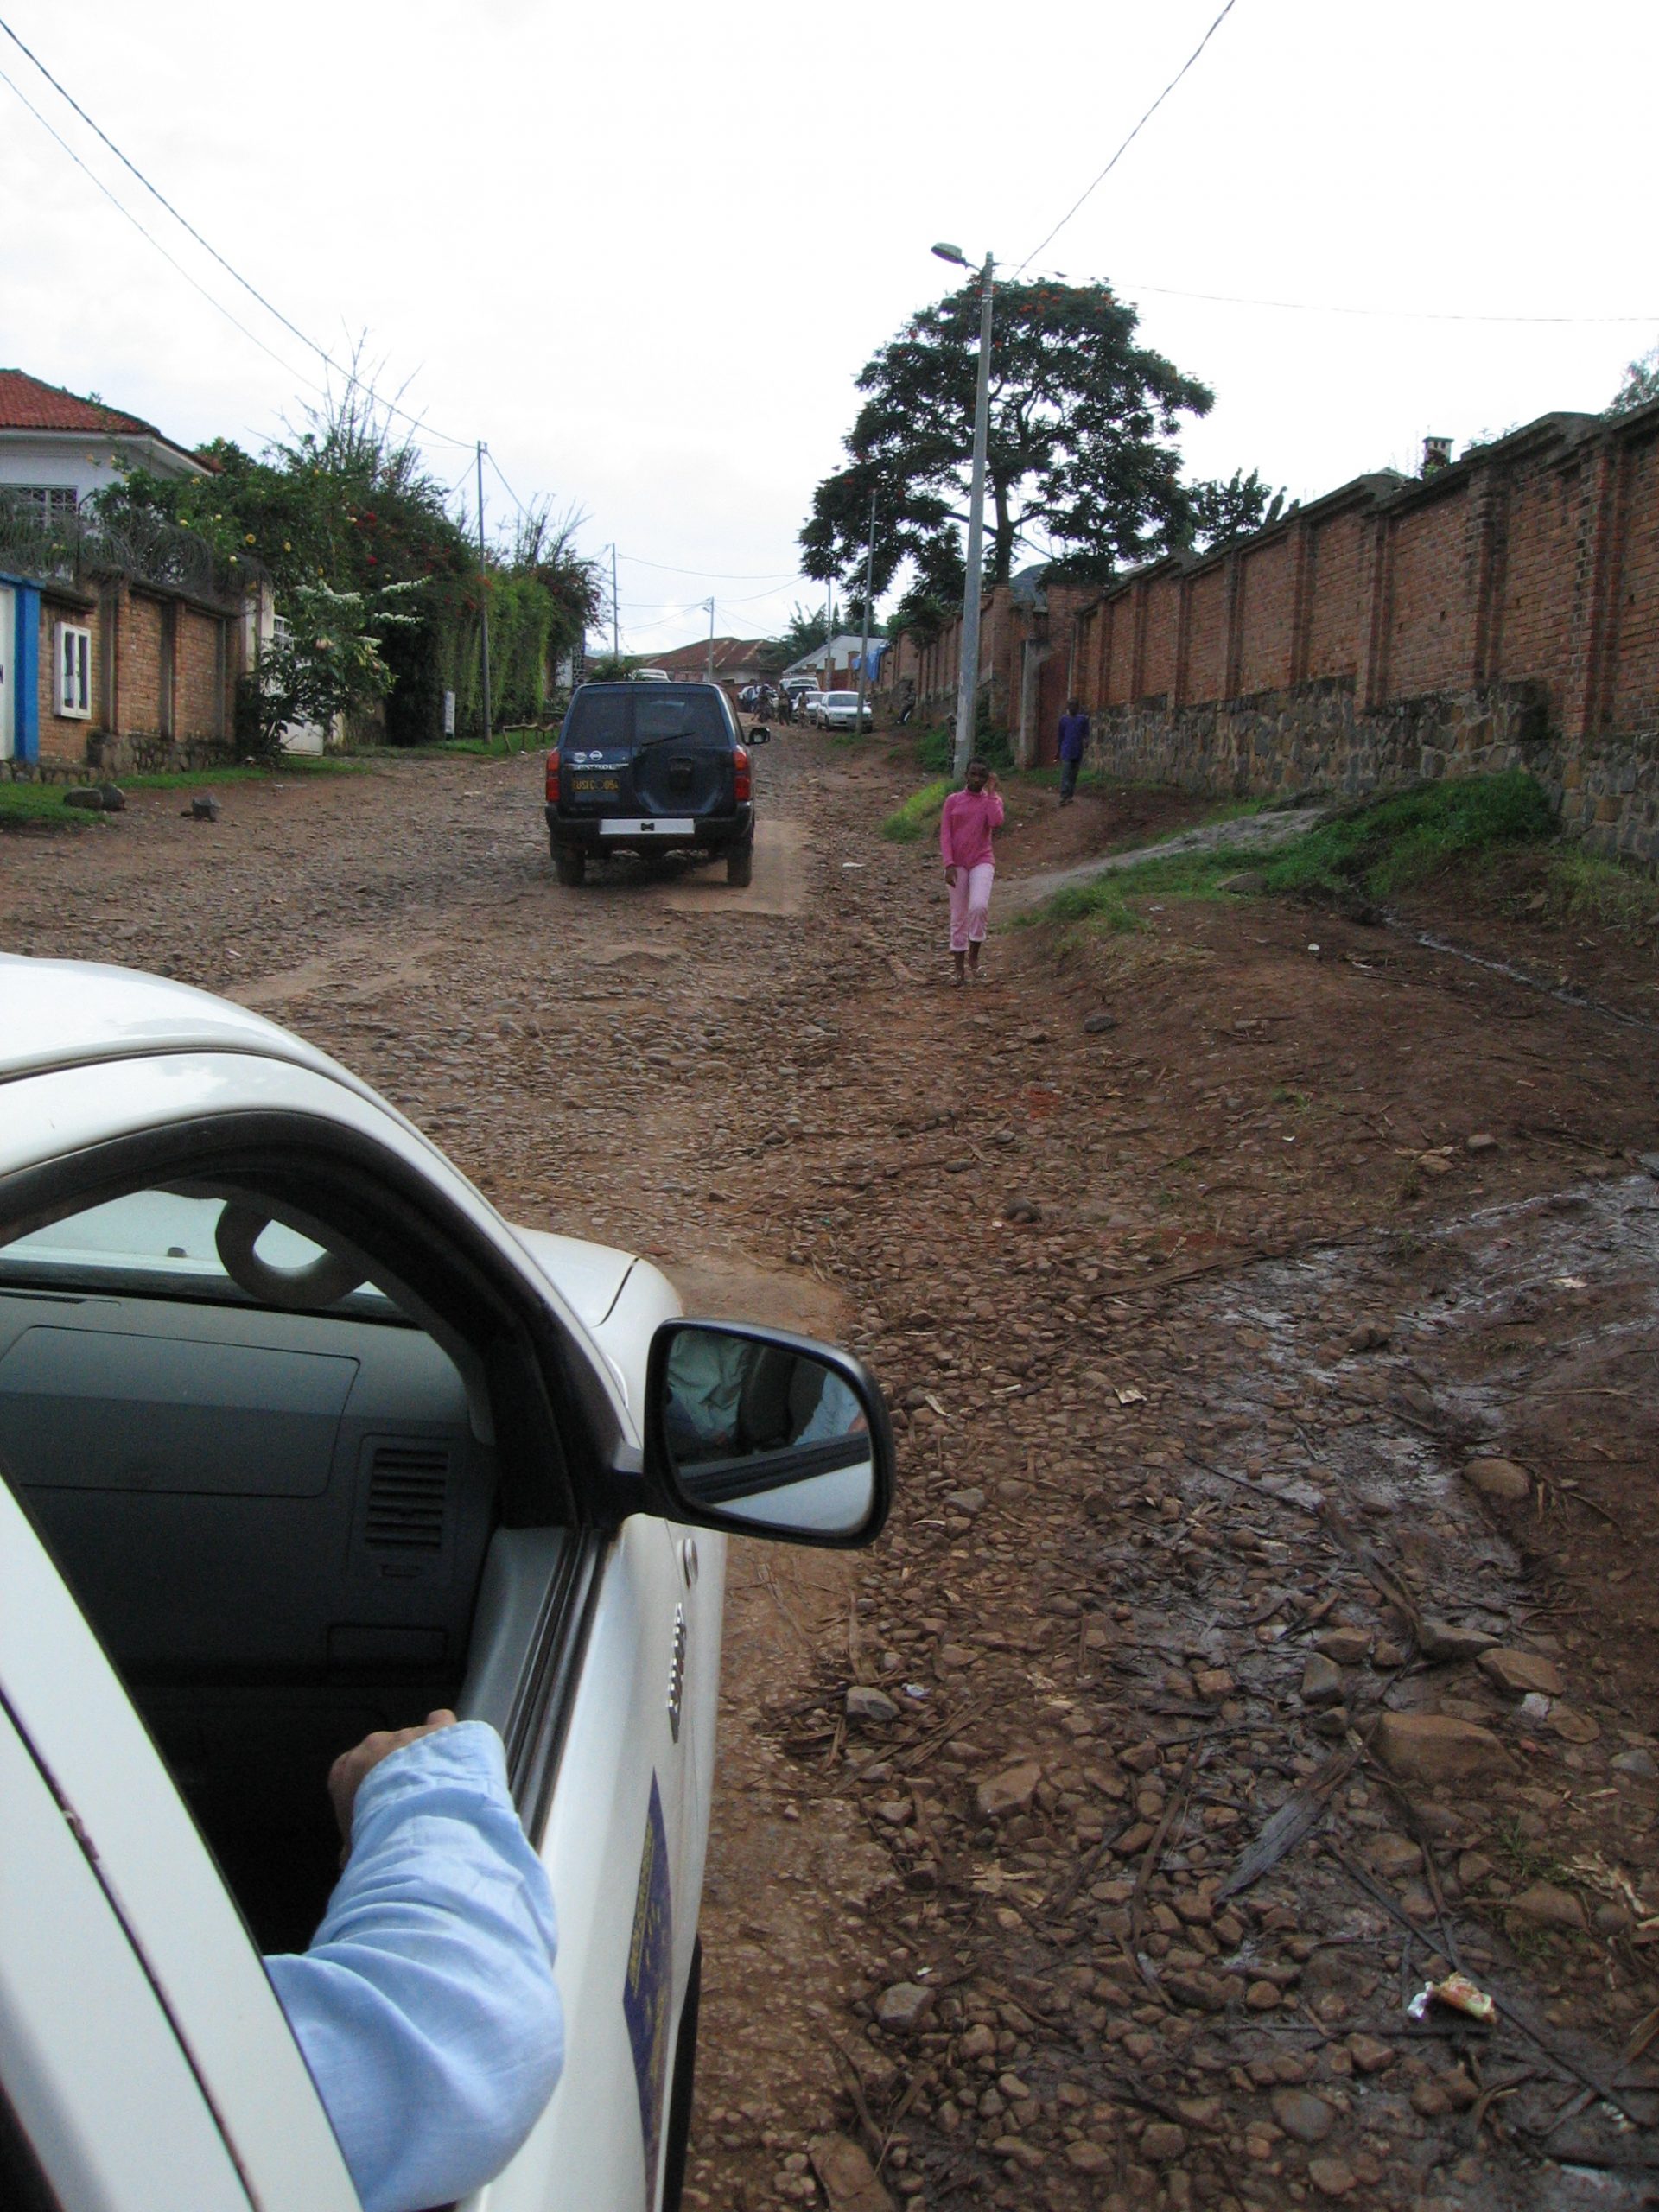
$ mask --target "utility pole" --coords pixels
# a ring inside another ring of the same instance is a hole
[[[973,444],[969,534],[963,601],[954,772],[961,779],[972,755],[976,716],[982,563],[983,511],[988,442],[989,365],[993,324],[995,257],[988,252],[981,271],[982,313]],[[937,258],[971,271],[972,265],[959,246],[941,242],[931,249]]]
[[[869,530],[868,537],[856,710],[854,727],[855,735],[861,735],[867,684],[872,609],[874,541],[875,532],[876,496],[872,493]]]
[[[483,736],[487,748],[493,728],[492,698],[489,642],[488,581],[486,563],[485,521],[482,464],[486,448],[483,441],[478,441],[476,453],[478,510],[477,524],[480,600],[480,646]]]
[[[973,750],[976,718],[982,565],[983,514],[988,442],[988,382],[993,322],[994,260],[988,253],[982,273],[982,312],[972,462],[969,518],[954,767],[957,778],[963,776]]]
[[[617,573],[617,549],[613,541],[610,547],[611,559],[613,613],[613,660],[620,660],[620,638]]]
[[[830,647],[834,633],[834,601],[833,580],[826,588],[826,632],[824,650],[825,655],[823,689],[826,695],[832,687]]]
[[[706,680],[711,684],[715,680],[715,600],[711,597],[705,602],[709,618],[709,632],[708,651]]]

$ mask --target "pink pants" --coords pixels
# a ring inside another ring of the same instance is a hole
[[[987,933],[988,914],[995,871],[993,861],[984,861],[969,868],[957,868],[955,883],[949,887],[950,911],[950,948],[953,953],[965,953],[970,942],[983,943]]]

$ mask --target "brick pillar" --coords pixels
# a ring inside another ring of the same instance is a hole
[[[1227,556],[1225,571],[1225,631],[1226,638],[1223,696],[1230,700],[1239,696],[1242,683],[1243,604],[1243,574],[1242,553],[1235,550]]]
[[[1360,706],[1369,709],[1381,706],[1387,696],[1389,632],[1392,616],[1393,531],[1391,518],[1384,512],[1370,520],[1362,564],[1363,622],[1357,695]]]
[[[1185,703],[1187,696],[1191,636],[1191,612],[1192,588],[1191,576],[1184,572],[1178,583],[1177,627],[1170,703],[1172,710]]]
[[[1136,581],[1133,594],[1133,623],[1130,676],[1130,699],[1136,702],[1143,696],[1146,664],[1147,633],[1149,602],[1149,587],[1145,578]]]
[[[1506,569],[1509,486],[1507,475],[1491,467],[1479,470],[1472,486],[1469,528],[1473,537],[1474,588],[1474,621],[1470,680],[1478,685],[1495,679],[1501,671],[1503,591]]]
[[[1603,434],[1584,464],[1580,481],[1580,509],[1573,594],[1572,651],[1561,697],[1562,733],[1569,741],[1591,737],[1600,725],[1604,701],[1611,690],[1614,618],[1628,520],[1624,442],[1614,435]]]
[[[1306,682],[1311,654],[1311,636],[1314,588],[1314,535],[1311,524],[1305,518],[1294,524],[1290,536],[1291,600],[1291,633],[1287,682],[1293,687]]]

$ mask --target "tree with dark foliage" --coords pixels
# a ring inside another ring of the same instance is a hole
[[[1247,476],[1236,470],[1230,480],[1202,482],[1191,488],[1192,533],[1187,543],[1191,550],[1205,552],[1224,548],[1277,521],[1285,511],[1285,491],[1272,492],[1254,469]]]
[[[1007,284],[997,290],[991,362],[988,467],[987,584],[1007,581],[1018,546],[1032,533],[1090,555],[1105,569],[1190,542],[1192,496],[1180,482],[1176,435],[1182,415],[1203,416],[1213,402],[1209,388],[1136,341],[1137,315],[1104,287],[1048,282]],[[968,512],[981,293],[976,280],[919,314],[868,363],[857,382],[864,400],[846,443],[849,464],[820,484],[801,537],[807,575],[851,578],[861,562],[873,494],[877,506],[874,588],[883,593],[903,563],[913,564],[906,612],[959,602],[963,580],[959,531]]]

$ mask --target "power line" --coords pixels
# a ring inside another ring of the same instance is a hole
[[[667,572],[718,581],[774,581],[783,584],[799,580],[798,572],[721,572],[688,568],[647,560],[643,556],[619,553],[619,559]]]
[[[323,389],[296,370],[211,293],[139,220],[62,137],[10,75],[0,69],[0,79],[124,219],[188,281],[211,306],[288,374],[321,395]]]
[[[1072,219],[1108,176],[1155,111],[1192,68],[1236,2],[1226,0],[1192,54],[1139,119],[1102,170],[1057,224],[1013,273],[1015,280]]]
[[[345,377],[349,385],[357,385],[388,413],[410,423],[424,435],[458,447],[472,447],[476,441],[456,437],[431,427],[422,419],[383,397],[353,372],[335,361],[326,349],[311,338],[270,301],[246,278],[189,222],[109,137],[30,49],[4,19],[0,17],[0,30],[11,41],[94,134],[163,208],[244,290],[338,375]],[[131,219],[149,242],[165,253],[154,238]],[[79,162],[79,158],[60,137],[57,142]],[[169,253],[165,256],[176,267],[180,266]]]
[[[1210,302],[1309,314],[1321,314],[1376,319],[1484,324],[1518,324],[1577,327],[1596,325],[1654,325],[1659,322],[1659,315],[1582,315],[1488,314],[1289,301],[1187,290],[1125,282],[1113,289]]]
[[[520,517],[527,520],[530,518],[529,512],[509,483],[494,456],[493,452],[486,448],[486,456],[493,470]]]

